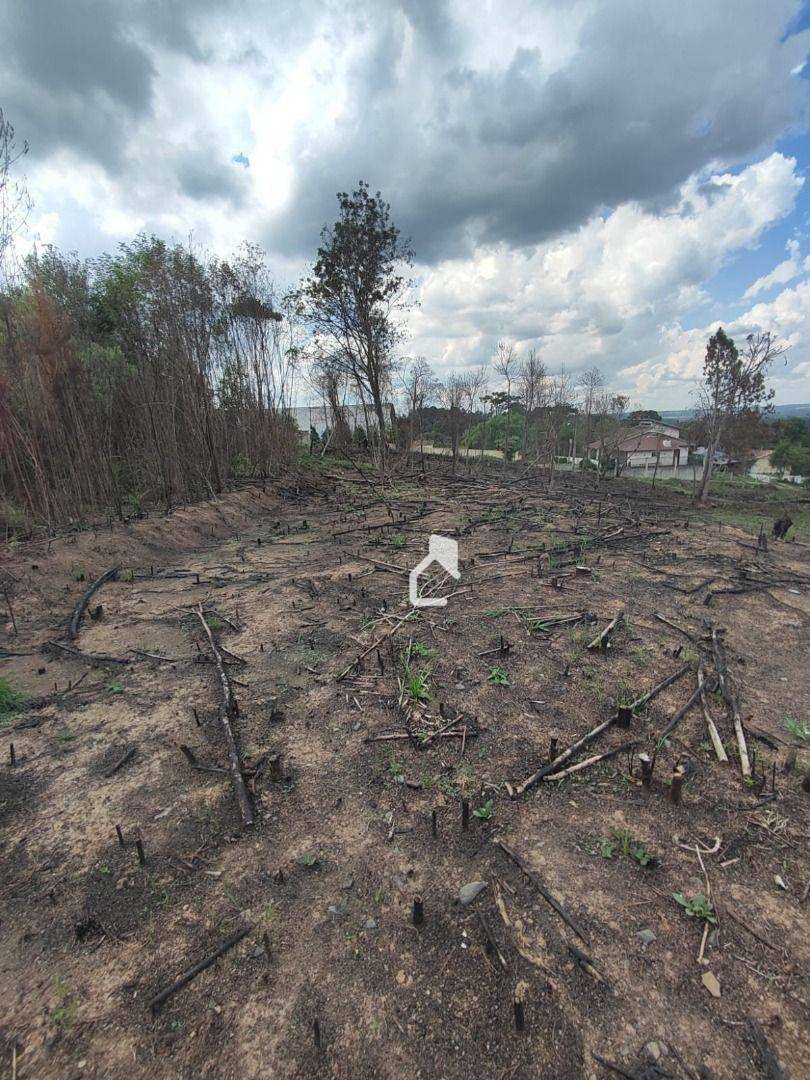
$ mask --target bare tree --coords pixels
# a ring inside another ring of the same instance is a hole
[[[8,274],[8,260],[15,235],[24,227],[30,209],[31,203],[25,183],[22,178],[14,179],[13,170],[30,151],[27,141],[18,146],[14,127],[0,108],[0,287],[6,283]]]
[[[406,420],[406,451],[410,451],[414,445],[416,430],[419,434],[420,448],[422,443],[422,422],[424,409],[439,385],[427,360],[423,357],[418,357],[408,361],[399,374],[399,380],[405,402]],[[422,458],[424,463],[424,455],[422,450]]]
[[[725,432],[742,416],[755,417],[769,410],[774,391],[765,389],[765,379],[768,369],[775,359],[786,351],[785,346],[777,344],[770,331],[747,335],[745,349],[741,354],[731,340],[720,327],[707,344],[704,366],[703,384],[699,391],[699,413],[707,434],[707,450],[697,497],[702,504],[707,500],[716,453]]]
[[[593,418],[596,411],[596,402],[604,387],[604,376],[598,367],[594,366],[581,374],[578,380],[578,386],[582,392],[582,412],[585,426],[584,437],[586,449],[592,440],[593,428]]]
[[[518,375],[519,363],[514,344],[507,341],[498,342],[496,353],[493,362],[493,367],[506,384],[506,423],[504,445],[503,468],[505,473],[510,451],[512,385]]]
[[[440,389],[439,396],[442,406],[447,412],[447,422],[451,445],[453,475],[457,470],[460,442],[464,427],[464,402],[468,393],[463,377],[456,375],[450,375]]]
[[[560,374],[552,377],[548,381],[547,399],[544,411],[545,415],[545,445],[549,467],[549,490],[553,489],[560,431],[572,412],[571,400],[573,387],[571,377],[563,369]]]
[[[535,431],[538,411],[547,404],[548,386],[548,377],[545,365],[535,349],[530,349],[520,368],[518,379],[519,393],[524,410],[524,424],[521,449],[521,458],[526,461],[533,432],[535,434],[535,454],[536,452],[536,435]]]
[[[464,392],[467,411],[467,421],[465,433],[467,464],[467,472],[471,472],[472,462],[468,438],[472,425],[474,415],[488,385],[489,374],[485,365],[480,366],[466,373],[464,377]]]

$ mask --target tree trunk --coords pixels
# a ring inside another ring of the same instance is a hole
[[[705,504],[707,500],[711,480],[717,439],[712,439],[709,444],[705,460],[697,498],[698,503]]]

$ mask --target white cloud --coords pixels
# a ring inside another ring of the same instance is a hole
[[[792,212],[802,183],[794,159],[775,153],[737,173],[690,178],[669,210],[657,212],[629,202],[607,217],[594,216],[580,228],[526,252],[500,246],[477,251],[473,259],[443,262],[424,273],[419,307],[411,318],[413,335],[409,351],[427,356],[440,372],[489,360],[499,337],[510,336],[523,347],[539,346],[549,369],[578,369],[598,363],[615,384],[638,400],[651,397],[672,404],[673,394],[685,404],[690,382],[699,375],[706,331],[680,329],[685,317],[710,301],[704,287],[733,252],[756,245],[768,227]],[[749,322],[776,316],[776,301],[751,310]],[[778,333],[790,321],[787,309],[780,316]]]
[[[775,286],[788,283],[810,267],[810,256],[802,262],[800,258],[800,245],[796,239],[790,238],[785,246],[790,256],[777,265],[773,270],[757,279],[744,293],[744,299],[751,299],[761,292],[769,290]]]

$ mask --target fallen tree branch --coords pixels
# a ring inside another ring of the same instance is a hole
[[[716,625],[711,625],[711,636],[719,687],[727,704],[731,709],[743,777],[747,779],[751,777],[751,769],[738,701],[736,696],[730,684],[724,645],[721,634]]]
[[[570,775],[583,770],[597,763],[611,758],[638,745],[638,740],[633,740],[624,743],[615,748],[593,756],[569,767],[560,772],[548,775],[543,778],[545,782],[559,781]]]
[[[242,940],[252,931],[253,927],[249,925],[239,930],[219,945],[214,952],[182,974],[177,980],[153,997],[150,1002],[150,1008],[153,1013],[157,1012],[170,997],[189,983],[198,975]]]
[[[605,650],[610,645],[609,641],[610,637],[624,617],[625,613],[623,608],[600,633],[596,638],[587,645],[587,650],[593,650],[598,649]]]
[[[108,570],[89,586],[80,599],[73,611],[68,626],[68,638],[74,641],[78,634],[79,624],[90,599],[99,588],[108,581],[116,578],[121,568],[119,565]]]
[[[515,788],[510,790],[510,796],[514,798],[520,795],[545,777],[559,771],[559,766],[568,760],[573,754],[593,740],[615,723],[615,717],[610,717],[570,746],[553,760],[542,767]]]
[[[698,671],[698,683],[703,714],[716,755],[720,762],[728,763],[728,757],[719,734],[710,713],[706,693],[705,667],[701,656]]]
[[[125,658],[117,657],[105,654],[98,654],[88,653],[73,647],[51,640],[44,642],[42,648],[52,648],[66,653],[94,666],[102,666],[113,664],[126,665],[130,663],[129,658]]]
[[[514,862],[537,889],[543,897],[569,927],[585,944],[590,944],[584,932],[568,913],[557,898],[544,886],[537,875],[528,865],[522,856],[509,847],[501,840],[497,838],[496,842],[510,859]]]
[[[238,715],[238,708],[229,677],[225,669],[222,656],[218,648],[211,630],[206,622],[201,603],[196,612],[202,625],[215,658],[218,671],[222,699],[218,709],[218,721],[223,734],[228,758],[230,776],[243,824],[248,827],[254,825],[254,816],[242,774],[242,767],[238,749],[230,722],[232,716]]]

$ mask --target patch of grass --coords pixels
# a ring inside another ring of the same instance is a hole
[[[401,549],[405,547],[406,541],[404,534],[399,533],[391,535],[387,539],[388,545],[395,549]]]
[[[209,614],[205,616],[206,624],[212,632],[220,632],[225,628],[226,624],[221,618],[214,614]]]
[[[124,685],[119,679],[113,678],[105,685],[105,689],[108,693],[115,694],[120,694],[124,692]]]
[[[415,703],[427,702],[431,700],[431,696],[427,681],[426,676],[418,673],[408,672],[403,682],[403,695],[409,700]]]
[[[641,866],[645,867],[654,862],[653,856],[647,851],[643,843],[634,839],[629,830],[616,829],[611,832],[610,837],[599,838],[597,851],[604,858],[611,858],[615,855],[632,858]]]
[[[394,784],[402,784],[404,781],[404,768],[392,753],[386,766],[389,778]]]
[[[428,646],[421,642],[411,642],[402,652],[401,657],[404,664],[408,665],[414,656],[424,658],[431,656],[433,650]]]
[[[688,916],[702,919],[711,924],[716,924],[717,920],[715,912],[711,903],[703,894],[694,894],[689,900],[682,892],[672,893],[673,900],[680,905]]]
[[[488,680],[492,685],[499,686],[510,686],[510,680],[509,673],[503,668],[499,666],[496,666],[491,668],[488,678]]]
[[[58,974],[54,978],[54,991],[56,998],[56,1004],[51,1012],[51,1020],[65,1032],[71,1029],[77,1018],[77,1004],[72,990],[66,980]]]
[[[804,741],[810,740],[810,724],[799,721],[790,716],[785,716],[783,723],[787,731],[794,736]]]
[[[0,718],[7,718],[20,710],[24,706],[26,699],[24,694],[10,683],[8,679],[0,676]]]
[[[307,852],[298,857],[297,861],[298,865],[311,870],[318,869],[322,864],[321,856],[316,853]]]

